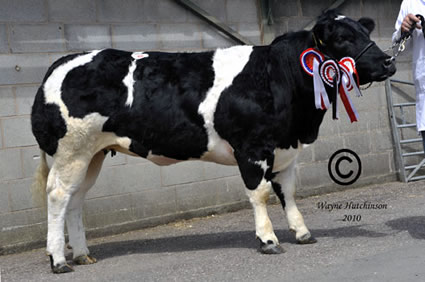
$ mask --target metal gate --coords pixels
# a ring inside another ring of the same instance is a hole
[[[416,104],[414,100],[414,84],[411,82],[393,79],[388,79],[385,86],[387,99],[389,107],[388,108],[391,123],[393,139],[395,147],[395,162],[402,181],[407,182],[416,180],[425,179],[425,173],[421,169],[425,164],[424,153],[422,143],[422,139],[417,133],[415,119],[415,110]]]

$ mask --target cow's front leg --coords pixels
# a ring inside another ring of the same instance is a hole
[[[256,231],[256,236],[260,241],[260,252],[267,254],[278,254],[283,252],[283,250],[279,244],[279,242],[274,232],[272,224],[267,212],[267,201],[269,197],[271,189],[271,182],[264,179],[262,179],[258,186],[252,190],[247,188],[247,194],[252,205],[254,212],[255,223]]]
[[[290,231],[294,232],[296,239],[299,244],[308,244],[315,243],[318,241],[312,237],[310,232],[305,225],[303,217],[299,211],[296,205],[295,200],[295,182],[296,178],[295,173],[295,166],[296,160],[294,160],[286,169],[278,173],[273,180],[273,188],[276,194],[279,198],[284,209],[286,213],[287,218]]]
[[[244,158],[239,155],[237,157],[240,172],[246,186],[246,192],[252,205],[254,213],[256,232],[256,236],[260,241],[260,252],[267,254],[278,254],[283,252],[278,240],[274,232],[273,227],[267,212],[267,201],[269,197],[272,186],[270,179],[271,177],[272,158],[261,161],[255,161],[249,158]]]

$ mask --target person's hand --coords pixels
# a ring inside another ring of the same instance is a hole
[[[403,20],[401,27],[401,31],[404,32],[409,32],[412,26],[416,24],[416,28],[422,29],[420,28],[422,28],[420,24],[420,19],[416,17],[416,16],[412,14],[408,14]]]

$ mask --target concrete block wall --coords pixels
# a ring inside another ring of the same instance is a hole
[[[38,162],[39,151],[30,128],[30,115],[33,98],[48,67],[58,58],[66,54],[90,49],[111,48],[138,50],[195,51],[235,45],[234,42],[171,0],[77,0],[0,0],[0,189],[3,195],[0,199],[0,254],[20,248],[38,245],[45,239],[46,225],[46,208],[33,203],[30,187],[32,175]],[[96,185],[89,191],[85,205],[84,219],[89,235],[97,236],[114,232],[120,232],[177,219],[248,206],[238,168],[199,162],[182,163],[168,167],[159,167],[142,159],[118,154],[112,158],[108,156]],[[340,189],[329,178],[327,170],[327,160],[336,149],[344,147],[352,148],[360,154],[365,168],[358,185],[395,179],[391,134],[388,121],[383,84],[375,84],[355,103],[360,113],[360,123],[350,125],[342,112],[340,121],[333,121],[327,114],[317,142],[302,152],[297,170],[297,183],[300,196]],[[261,44],[258,10],[259,3],[255,0],[192,0],[198,5],[221,20],[256,44]],[[277,34],[302,28],[319,14],[321,9],[328,7],[332,1],[297,0],[277,1],[273,3],[274,28]],[[358,17],[367,15],[377,19],[377,29],[372,36],[384,47],[388,43],[400,1],[375,1],[360,0],[346,2],[342,8],[348,16]],[[371,11],[382,7],[387,11],[375,16]],[[409,68],[407,59],[401,74],[408,76]]]

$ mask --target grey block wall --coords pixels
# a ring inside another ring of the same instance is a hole
[[[47,69],[56,59],[66,54],[90,49],[109,48],[136,50],[195,51],[232,46],[234,42],[171,0],[78,0],[0,0],[0,190],[3,195],[0,199],[0,253],[36,245],[45,240],[46,224],[46,208],[33,203],[30,188],[32,175],[38,162],[39,152],[30,127],[30,116],[32,101]],[[248,206],[243,185],[237,168],[199,162],[188,162],[166,167],[159,167],[144,160],[119,154],[112,158],[108,156],[97,183],[89,192],[85,204],[84,218],[89,234],[93,236],[124,231],[177,219],[244,207]],[[350,125],[343,112],[339,121],[333,121],[327,113],[317,142],[302,152],[297,169],[297,185],[301,196],[341,189],[331,181],[327,172],[327,159],[337,149],[347,147],[358,152],[364,164],[364,170],[357,186],[396,179],[392,143],[387,113],[387,107],[383,85],[378,83],[363,93],[364,97],[354,101],[360,114],[360,122]],[[248,38],[256,44],[262,44],[258,11],[259,3],[255,0],[192,0],[198,5]],[[296,0],[280,1],[274,0],[273,5],[274,29],[277,34],[302,28],[319,14],[321,9],[328,7],[334,1]],[[359,0],[346,2],[342,8],[345,14],[354,17],[369,16],[377,20],[377,29],[372,36],[382,46],[388,46],[395,18],[401,1],[377,1]],[[399,74],[404,77],[409,77],[409,64],[406,59]]]

